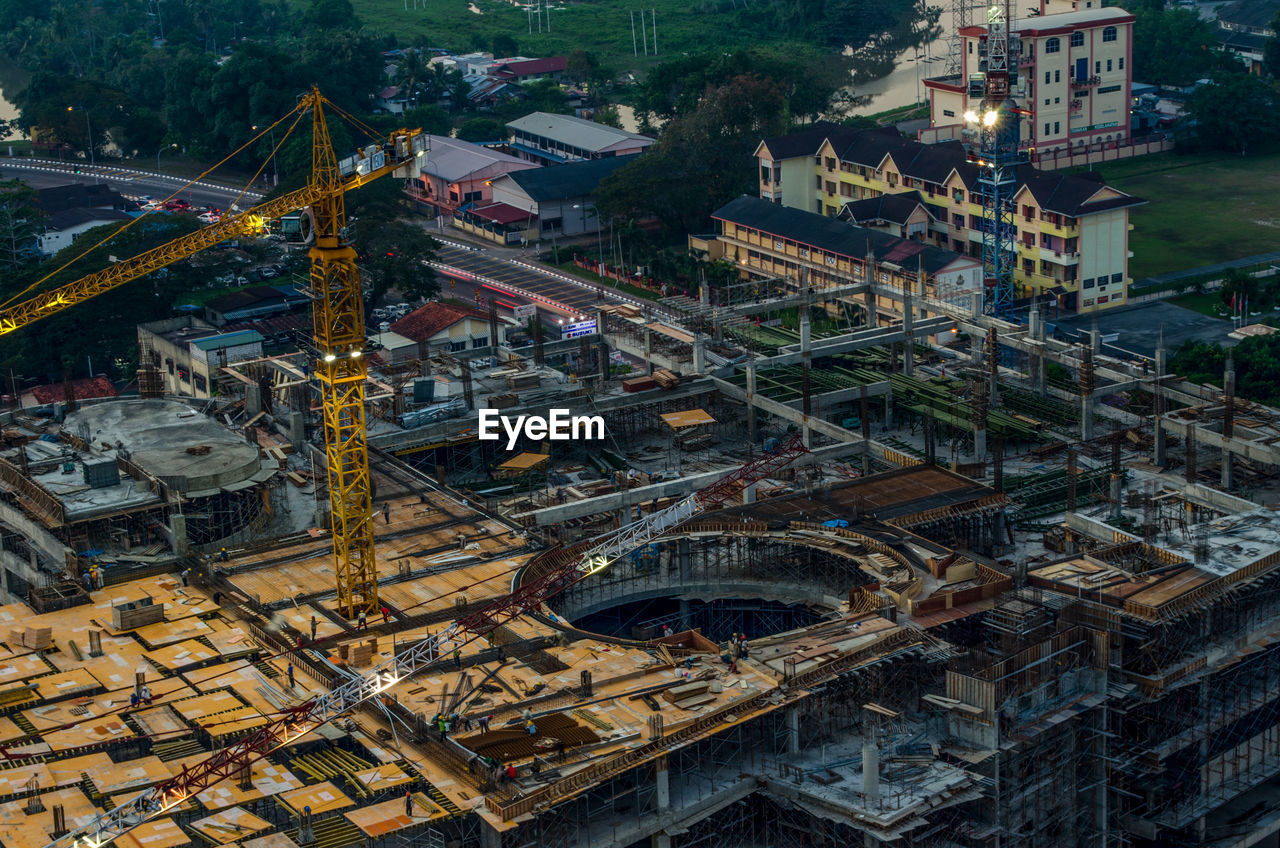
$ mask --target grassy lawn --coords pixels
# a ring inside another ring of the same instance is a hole
[[[1276,250],[1280,240],[1280,153],[1254,157],[1210,156],[1188,156],[1157,154],[1105,165],[1098,169],[1109,184],[1150,201],[1148,205],[1131,210],[1131,274],[1136,281],[1157,274],[1187,269]]]
[[[1176,298],[1172,298],[1169,302],[1214,318],[1226,318],[1225,314],[1220,314],[1217,310],[1227,308],[1223,305],[1220,295],[1216,292],[1209,293],[1184,295]]]
[[[644,5],[650,56],[645,55],[638,8],[614,1],[556,3],[550,7],[550,32],[546,32],[546,15],[540,34],[537,20],[530,21],[523,7],[512,0],[473,0],[476,11],[469,10],[468,0],[427,0],[405,7],[405,0],[352,0],[357,16],[371,29],[395,34],[402,45],[425,40],[432,46],[466,51],[478,35],[488,50],[494,35],[507,34],[516,40],[520,54],[533,57],[567,54],[575,49],[586,49],[614,69],[640,71],[683,53],[719,46],[726,49],[770,41],[770,34],[746,30],[736,22],[736,15],[727,5],[724,11],[678,0],[650,0]],[[653,11],[656,15],[658,56],[653,55]],[[633,53],[631,10],[636,11],[635,49]]]

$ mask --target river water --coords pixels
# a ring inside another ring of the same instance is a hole
[[[850,115],[869,115],[926,101],[923,79],[944,74],[952,23],[950,3],[942,6],[939,22],[942,33],[935,39],[922,46],[905,50],[896,57],[894,70],[889,75],[849,88],[853,95],[872,95],[869,104],[848,110]]]
[[[9,98],[13,97],[25,87],[29,79],[29,75],[18,65],[6,57],[0,56],[0,119],[11,122],[18,117],[18,109]],[[10,139],[19,138],[21,134],[13,129],[7,136],[0,134],[0,139]]]

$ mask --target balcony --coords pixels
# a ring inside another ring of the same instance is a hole
[[[1093,75],[1079,80],[1069,75],[1068,82],[1069,86],[1080,88],[1091,87],[1099,85],[1101,81],[1100,75]]]
[[[1041,247],[1039,253],[1041,259],[1050,262],[1060,265],[1076,265],[1079,261],[1079,256],[1078,252],[1072,252],[1050,249],[1052,248]]]
[[[1032,67],[1035,63],[1035,54],[1021,55],[1018,60],[1018,66],[1022,68]]]

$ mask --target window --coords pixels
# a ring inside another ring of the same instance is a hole
[[[1047,136],[1050,134],[1051,128],[1049,123],[1045,123],[1044,128],[1044,135]]]
[[[451,352],[458,352],[466,350],[467,345],[466,340],[459,341],[450,341],[449,348]]]
[[[1024,259],[1022,262],[1022,269],[1024,273],[1029,275],[1034,273],[1034,260],[1028,259]]]
[[[970,215],[970,229],[981,230],[982,228],[982,220],[980,216],[974,215]]]
[[[944,116],[949,117],[955,117],[955,114],[954,110],[948,110],[944,109],[943,112]]]
[[[1112,69],[1113,61],[1110,59],[1106,59],[1106,68],[1107,72],[1111,72],[1113,68]]]
[[[1118,283],[1122,281],[1123,277],[1123,273],[1114,273],[1111,277],[1111,282]]]
[[[954,240],[954,251],[958,253],[963,255],[965,251],[965,241],[958,239]]]
[[[1121,56],[1118,60],[1118,69],[1123,70],[1125,66],[1125,58]]]
[[[1082,302],[1085,307],[1094,306],[1094,299],[1086,299]]]
[[[1060,38],[1054,37],[1047,40],[1045,43],[1044,53],[1049,54],[1060,52]]]
[[[1095,74],[1101,73],[1101,60],[1095,62]]]
[[[1060,82],[1060,69],[1054,71],[1054,82],[1056,83]]]
[[[1051,240],[1049,235],[1041,232],[1040,237],[1040,246],[1044,248],[1051,248]]]
[[[1083,90],[1074,92],[1073,91],[1073,96],[1077,98],[1084,98],[1089,96],[1089,90]],[[1099,89],[1100,93],[1102,93],[1103,89]]]
[[[1095,282],[1094,278],[1087,278],[1083,280],[1083,287],[1087,289],[1088,288],[1092,288],[1095,286]]]
[[[958,204],[964,202],[964,190],[957,188],[958,189],[953,189],[952,194],[953,202]]]
[[[1045,84],[1047,85],[1051,83],[1051,71],[1045,71]]]
[[[1044,103],[1045,107],[1051,105],[1051,99],[1049,98],[1045,98]]]
[[[958,228],[964,228],[965,224],[965,215],[957,213],[953,215],[953,225]]]
[[[839,187],[840,195],[844,197],[852,197],[853,193],[851,184],[845,183],[842,182]]]
[[[816,189],[821,190],[823,186],[823,181],[821,176],[815,176],[815,185]]]
[[[837,207],[831,205],[827,205],[825,214],[829,217],[835,217],[838,213]],[[828,257],[829,260],[833,260],[828,264],[834,264],[834,257]]]
[[[201,375],[194,375],[194,381],[195,389],[198,391],[203,392],[207,391],[207,382],[205,377]]]
[[[542,230],[545,232],[560,230],[562,226],[562,218],[550,218],[542,221]]]
[[[847,173],[853,173],[853,164],[846,162],[841,162],[841,171]]]
[[[969,55],[972,55],[974,51],[974,45],[973,41],[968,41],[968,51]]]
[[[825,164],[826,170],[831,171],[836,170],[836,160],[830,156],[825,159]]]
[[[888,183],[892,187],[896,187],[898,183],[898,174],[891,172],[887,172],[886,175]]]
[[[1054,99],[1054,103],[1057,104],[1059,104],[1061,98],[1059,97],[1055,97]]]
[[[1113,26],[1110,26],[1103,29],[1103,42],[1113,42],[1117,40],[1117,28]]]
[[[1073,47],[1080,47],[1084,45],[1084,36],[1082,32],[1073,32],[1070,37],[1070,45]]]
[[[464,194],[463,203],[478,202],[482,200],[482,191],[474,191],[472,192],[468,192]]]
[[[760,180],[764,183],[770,183],[771,179],[771,168],[767,166],[761,166],[760,173]]]
[[[1054,122],[1054,133],[1055,135],[1060,133],[1060,122]]]
[[[828,194],[836,194],[836,184],[831,181],[825,181],[825,192]]]

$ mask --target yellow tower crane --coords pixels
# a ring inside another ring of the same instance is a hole
[[[417,128],[394,131],[385,143],[371,145],[343,160],[336,159],[324,113],[324,105],[337,108],[315,88],[301,97],[292,114],[300,116],[310,111],[313,134],[311,179],[305,187],[273,199],[82,278],[0,309],[0,335],[7,334],[224,241],[262,232],[266,223],[298,209],[307,208],[312,228],[310,295],[313,301],[315,372],[321,390],[338,607],[349,619],[379,609],[374,551],[371,494],[365,424],[365,384],[367,375],[362,288],[354,250],[346,226],[344,193],[388,174],[404,178],[415,177],[419,158],[426,153],[426,139]]]

